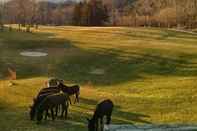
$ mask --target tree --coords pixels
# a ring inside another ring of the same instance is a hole
[[[94,0],[92,0],[88,2],[81,2],[75,6],[73,19],[74,25],[78,25],[95,26],[100,26],[105,24],[105,22],[107,22],[109,17],[108,15],[108,11],[106,7],[106,6],[103,5],[102,1]]]
[[[92,26],[100,26],[105,24],[105,22],[107,22],[109,17],[108,14],[107,8],[103,5],[102,1],[95,0],[91,0],[88,4],[89,4],[90,14],[89,18],[90,22],[89,25]]]
[[[155,15],[155,20],[159,23],[164,27],[168,27],[168,28],[172,27],[176,25],[176,19],[177,15],[176,17],[176,12],[175,8],[166,8],[162,9],[159,13]]]
[[[81,1],[80,3],[75,5],[74,9],[73,22],[74,25],[81,25],[81,21],[82,17],[81,19],[82,13],[82,8],[83,4]]]
[[[4,9],[4,3],[2,3],[4,2],[0,3],[0,30],[3,31],[4,27],[4,12],[5,14]]]
[[[197,27],[197,0],[84,0],[80,2],[69,0],[65,2],[59,3],[55,3],[47,1],[27,0],[8,0],[4,6],[0,5],[0,25],[4,25],[2,23],[14,24],[18,24],[21,30],[21,26],[25,26],[28,32],[32,26],[40,24],[45,25],[70,25],[97,26],[110,25],[117,26],[121,25],[124,26],[149,26],[170,27],[193,28]]]

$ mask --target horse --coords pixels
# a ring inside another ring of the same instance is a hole
[[[74,103],[79,102],[80,88],[80,86],[79,85],[69,86],[64,85],[61,81],[58,86],[61,90],[62,92],[66,93],[70,96],[75,95],[75,99]],[[73,104],[71,102],[70,100],[70,104]]]
[[[61,91],[59,87],[58,86],[56,87],[50,87],[41,89],[38,94],[37,97],[43,94],[52,92],[56,93],[60,93],[60,91]]]
[[[48,87],[50,88],[45,88],[41,89],[36,98],[33,99],[33,104],[34,105],[30,106],[30,119],[33,120],[34,120],[35,116],[36,113],[35,113],[38,106],[46,96],[58,93],[60,93],[60,89],[59,89],[56,87]],[[49,112],[46,112],[45,119],[47,119],[48,113]],[[56,115],[57,117],[58,110],[58,106],[56,109]]]
[[[36,111],[37,115],[36,114],[37,118],[37,123],[39,124],[41,121],[43,117],[43,112],[49,110],[51,111],[52,119],[53,120],[55,120],[53,109],[54,108],[58,107],[60,104],[62,107],[62,111],[61,116],[62,118],[65,113],[65,120],[67,117],[69,104],[68,100],[69,102],[69,98],[70,99],[68,94],[64,93],[56,93],[58,94],[53,94],[48,96],[45,98],[44,99],[40,104],[37,109],[37,113]]]
[[[91,119],[87,118],[88,122],[88,130],[91,131],[98,131],[98,127],[99,121],[100,119],[100,126],[101,124],[103,128],[103,120],[104,116],[106,116],[107,120],[106,124],[109,125],[111,121],[111,117],[114,105],[112,101],[108,99],[106,100],[105,100],[98,104],[94,113],[93,117]],[[102,131],[104,129],[102,128],[101,128]]]
[[[30,119],[33,120],[34,120],[36,113],[37,108],[39,105],[44,99],[45,98],[49,95],[55,94],[52,92],[50,93],[46,93],[39,96],[36,96],[38,97],[33,99],[33,104],[34,105],[30,106]],[[47,118],[48,112],[47,110],[45,117],[46,120]]]

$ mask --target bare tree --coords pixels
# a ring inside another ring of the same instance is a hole
[[[4,12],[5,14],[4,9],[4,3],[5,2],[1,1],[0,6],[0,30],[3,31],[4,29]]]

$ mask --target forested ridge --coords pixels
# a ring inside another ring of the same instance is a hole
[[[0,13],[0,21],[1,25],[6,24],[37,25],[39,24],[44,25],[67,25],[90,26],[140,26],[163,27],[167,27],[192,28],[196,28],[197,24],[197,0],[86,0],[78,2],[70,0],[61,2],[40,1],[38,2],[35,0],[11,0],[6,2],[1,2]]]

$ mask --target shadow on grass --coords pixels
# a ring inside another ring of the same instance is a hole
[[[89,105],[93,105],[97,104],[97,101],[95,100],[93,100],[85,98],[80,97],[80,103],[86,104]]]
[[[151,117],[149,116],[141,113],[137,113],[129,112],[122,111],[119,109],[115,109],[115,111],[113,113],[113,118],[115,122],[115,123],[122,124],[133,124],[137,123],[144,124],[152,124],[152,123],[145,119],[147,119]]]
[[[59,118],[54,121],[50,120],[52,119],[50,118],[46,121],[43,120],[40,125],[36,124],[36,121],[31,121],[29,117],[29,113],[27,109],[26,108],[22,108],[8,109],[8,107],[5,111],[1,111],[0,109],[0,116],[1,114],[0,123],[1,123],[0,130],[11,131],[11,130],[20,131],[25,131],[29,130],[40,131],[46,130],[47,131],[74,131],[78,130],[85,131],[87,130],[85,126],[86,124],[84,120],[82,118],[84,117],[80,114],[82,113],[74,112],[69,112],[69,117],[67,120],[63,119],[59,119]]]
[[[69,81],[80,83],[91,81],[95,85],[110,85],[122,83],[133,80],[139,79],[143,79],[144,75],[150,75],[171,76],[197,76],[197,63],[190,62],[197,57],[197,54],[190,55],[184,54],[180,54],[180,56],[173,58],[169,56],[163,56],[158,53],[152,53],[148,50],[144,50],[144,52],[130,52],[127,57],[121,58],[123,57],[119,55],[126,53],[120,50],[110,49],[95,49],[95,52],[86,51],[85,54],[87,55],[78,56],[74,56],[70,59],[68,61],[64,61],[58,66],[59,72],[64,71],[62,74],[60,72],[60,77],[64,78]],[[102,69],[105,71],[103,75],[98,75],[90,74],[91,69]]]
[[[178,42],[182,43],[187,42],[192,40],[196,40],[197,36],[196,35],[188,34],[190,33],[179,32],[167,29],[162,29],[162,30],[159,28],[138,28],[142,30],[137,30],[134,28],[128,28],[125,32],[121,29],[110,29],[109,31],[97,30],[88,30],[89,34],[93,35],[97,35],[99,34],[103,35],[104,34],[108,35],[109,34],[113,34],[115,38],[116,36],[119,37],[121,36],[131,38],[134,40],[141,40],[143,38],[145,40],[159,40],[163,41],[167,40],[173,42]],[[146,30],[149,29],[150,29],[150,31]],[[145,30],[147,31],[144,31]]]
[[[5,108],[9,105],[7,104],[4,102],[2,102],[4,101],[0,99],[0,111],[5,110],[3,109],[7,109]]]
[[[140,113],[129,112],[123,111],[121,107],[117,105],[115,105],[112,116],[113,118],[112,122],[114,123],[121,124],[133,124],[137,123],[146,124],[150,124],[152,123],[147,120],[146,119],[150,118],[150,116]],[[83,99],[81,101],[82,105],[77,105],[77,107],[78,107],[84,110],[84,109],[88,111],[88,112],[91,111],[91,115],[87,115],[85,112],[84,120],[86,121],[85,119],[86,117],[91,118],[96,108],[96,106],[98,102],[98,101],[81,98]],[[84,114],[79,112],[79,113],[84,115]]]
[[[6,32],[0,33],[0,36],[4,44],[3,43],[3,48],[0,48],[0,78],[2,79],[7,77],[8,76],[8,72],[7,70],[10,66],[16,69],[17,75],[17,79],[30,78],[40,76],[47,76],[51,74],[53,74],[54,69],[53,68],[59,59],[62,59],[66,50],[69,50],[70,48],[74,48],[70,41],[63,39],[56,38],[55,39],[54,34],[48,33],[29,33],[13,31],[11,32]],[[48,53],[48,57],[29,57],[21,56],[19,53],[23,51],[33,51],[44,52]]]
[[[47,121],[43,120],[41,124],[37,125],[35,121],[31,121],[29,115],[29,108],[27,107],[12,107],[9,105],[5,105],[4,110],[0,109],[0,116],[1,114],[0,123],[1,123],[0,130],[10,131],[14,128],[17,131],[35,130],[38,131],[46,130],[61,131],[74,131],[78,130],[83,131],[87,130],[87,123],[86,118],[88,117],[92,117],[94,110],[91,109],[96,109],[97,101],[95,100],[91,100],[83,98],[82,97],[80,104],[70,106],[73,107],[69,109],[68,120],[60,119],[59,118],[54,121],[52,121],[50,117]],[[151,123],[143,118],[149,118],[149,116],[139,113],[128,112],[122,111],[121,107],[115,105],[114,110],[112,116],[113,117],[112,122],[114,124],[135,124],[137,123],[147,124]],[[87,113],[90,112],[91,111],[91,113]]]
[[[137,52],[133,51],[129,52],[129,53],[119,49],[107,49],[97,48],[89,50],[84,49],[74,46],[75,43],[66,39],[61,38],[55,38],[55,34],[43,33],[24,33],[12,32],[5,34],[0,33],[0,36],[2,36],[3,40],[6,44],[4,46],[7,50],[0,49],[1,53],[0,62],[2,62],[1,68],[1,72],[6,71],[8,65],[11,64],[15,66],[17,72],[17,76],[19,79],[26,78],[30,78],[40,76],[44,76],[49,77],[53,76],[62,78],[69,82],[83,84],[89,82],[95,85],[114,85],[138,79],[144,79],[144,74],[149,75],[176,76],[197,76],[197,67],[196,63],[190,62],[197,57],[197,54],[190,55],[186,54],[181,54],[175,58],[171,58],[171,56],[163,56],[159,51],[145,50]],[[37,50],[46,51],[50,54],[46,57],[35,58],[23,57],[19,55],[20,51],[27,50]],[[100,75],[96,74],[91,74],[90,72],[96,69],[100,69],[104,70],[104,73]]]

